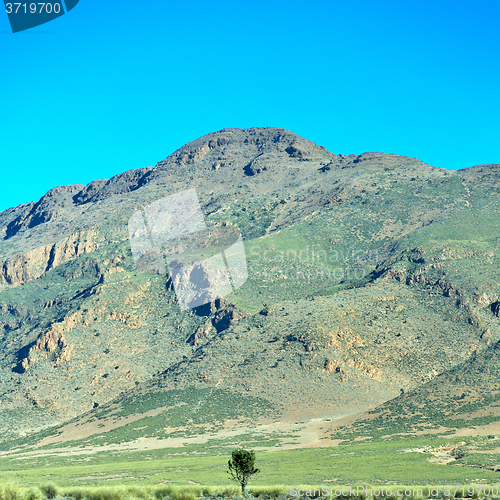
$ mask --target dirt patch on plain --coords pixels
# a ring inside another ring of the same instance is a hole
[[[106,452],[118,452],[141,451],[166,448],[180,448],[192,444],[206,444],[209,440],[218,439],[236,438],[243,434],[256,434],[264,439],[276,437],[282,442],[271,449],[274,450],[334,446],[341,441],[328,438],[334,427],[349,418],[354,418],[354,414],[350,415],[341,414],[334,417],[313,419],[292,423],[283,423],[279,422],[251,427],[244,426],[230,429],[225,429],[212,433],[208,433],[191,437],[180,437],[160,439],[146,437],[125,443],[95,446],[65,447],[55,448],[48,450],[32,450],[28,451],[14,450],[6,452],[0,452],[0,457],[7,457],[25,460],[35,457],[48,456],[64,456],[91,455]],[[88,422],[87,430],[89,434],[100,422]],[[268,451],[270,447],[255,447],[259,450]],[[128,418],[132,423],[137,416],[132,415]],[[289,435],[293,433],[293,438],[279,436],[283,434]],[[67,433],[74,431],[74,426],[67,429]],[[103,427],[97,428],[99,432],[103,431]],[[44,444],[53,444],[53,440]],[[147,414],[141,414],[142,418]],[[79,432],[81,426],[77,426]],[[80,432],[77,437],[81,438]]]
[[[156,416],[166,410],[167,407],[161,407],[139,414],[133,414],[127,417],[112,419],[112,416],[102,420],[84,420],[79,423],[71,423],[61,428],[59,434],[42,439],[34,448],[39,448],[47,445],[68,442],[66,441],[78,440],[86,438],[96,434],[100,434],[128,424],[146,417],[151,417]]]

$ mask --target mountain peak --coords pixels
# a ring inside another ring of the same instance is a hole
[[[239,154],[245,155],[274,154],[282,154],[286,157],[318,159],[324,160],[325,156],[331,159],[336,156],[324,148],[286,129],[270,127],[254,127],[249,129],[231,128],[226,128],[219,131],[210,133],[188,143],[170,155],[164,161],[157,163],[157,168],[163,169],[173,164],[182,166],[197,163],[207,158]]]

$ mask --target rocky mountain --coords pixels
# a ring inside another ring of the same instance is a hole
[[[14,437],[104,411],[155,411],[155,433],[186,424],[195,409],[217,400],[217,405],[205,410],[200,426],[240,419],[293,419],[368,409],[437,380],[453,389],[454,380],[443,375],[466,361],[473,364],[500,340],[500,165],[481,165],[455,172],[430,166],[414,158],[388,154],[337,155],[286,130],[273,128],[224,129],[190,142],[153,167],[142,168],[84,185],[55,187],[38,201],[0,212],[0,430],[5,436]],[[156,200],[195,188],[208,229],[232,228],[243,235],[249,276],[244,285],[225,297],[187,311],[180,310],[170,275],[149,273],[135,267],[127,226],[132,215]],[[193,410],[174,421],[164,409],[180,405]]]

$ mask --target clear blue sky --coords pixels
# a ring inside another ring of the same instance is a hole
[[[338,154],[380,151],[418,157],[431,165],[453,169],[481,163],[500,163],[500,0],[459,1],[288,0],[216,1],[186,0],[114,1],[82,0],[71,12],[43,26],[12,35],[6,13],[0,11],[0,166],[2,175],[0,209],[40,198],[51,187],[110,177],[125,170],[154,165],[189,140],[226,127],[277,126],[291,130]]]

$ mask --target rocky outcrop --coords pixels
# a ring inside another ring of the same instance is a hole
[[[218,299],[200,307],[196,311],[200,316],[209,315],[204,324],[201,325],[187,338],[186,343],[192,346],[197,346],[201,344],[203,340],[210,338],[211,334],[220,333],[237,324],[237,322],[247,316],[245,312],[234,305],[228,303],[223,299]]]
[[[238,321],[246,316],[245,312],[233,305],[229,305],[218,312],[212,320],[212,324],[215,329],[219,333],[229,328],[237,323]]]
[[[145,299],[149,285],[146,284],[125,297],[123,303],[125,307],[129,306],[133,308],[133,312],[122,310],[117,310],[113,307],[108,307],[104,305],[97,307],[89,307],[69,314],[61,320],[53,323],[46,331],[41,334],[34,344],[26,346],[19,352],[25,356],[20,360],[21,374],[39,361],[47,359],[53,353],[51,360],[55,365],[68,361],[72,358],[75,352],[75,347],[67,342],[65,335],[67,335],[76,328],[81,327],[86,328],[93,324],[104,323],[111,321],[117,322],[128,329],[137,330],[143,326],[143,318],[147,313],[139,309],[138,305]],[[93,287],[81,296],[100,295],[99,287]]]
[[[293,144],[288,147],[285,150],[291,158],[295,158],[304,159],[308,157],[309,156],[307,152],[302,149],[301,149],[294,144]]]
[[[496,301],[491,304],[490,307],[491,310],[495,316],[500,317],[500,301]]]
[[[108,179],[98,179],[93,181],[86,186],[73,197],[73,200],[76,205],[81,205],[86,203],[90,201],[109,181]]]
[[[4,239],[12,238],[20,232],[54,220],[66,213],[70,213],[77,206],[106,199],[114,195],[121,194],[136,190],[145,184],[153,168],[152,166],[128,171],[109,179],[98,179],[86,185],[69,185],[56,187],[50,190],[37,202],[24,205],[21,212],[6,224],[4,232]],[[4,216],[8,215],[7,210]]]
[[[5,239],[13,237],[19,232],[26,229],[31,228],[43,223],[49,222],[74,205],[73,197],[85,187],[82,185],[68,185],[54,188],[50,190],[36,203],[27,207],[25,211],[7,225]]]
[[[29,366],[35,364],[38,360],[47,358],[49,354],[59,349],[63,350],[66,346],[66,340],[60,328],[53,327],[41,336],[31,348],[27,357],[21,361],[22,372],[27,370]],[[69,353],[64,351],[64,358],[69,360]]]
[[[134,191],[147,183],[150,175],[154,169],[151,167],[146,167],[128,171],[113,177],[104,183],[103,180],[95,181],[97,184],[91,187],[91,185],[87,186],[82,192],[78,194],[78,198],[82,203],[97,202],[108,198],[115,195],[122,194]],[[91,191],[96,192],[90,197]]]
[[[190,147],[191,143],[181,148],[168,158],[170,160],[181,166],[189,164],[193,164],[202,160],[212,150],[228,143],[228,139],[221,137],[216,137],[218,138],[211,139],[193,147]]]
[[[19,285],[38,278],[50,270],[69,260],[84,254],[96,251],[99,247],[98,243],[95,241],[97,234],[93,229],[89,231],[79,231],[55,244],[41,247],[18,255],[0,264],[0,284]]]
[[[208,339],[210,330],[213,328],[211,321],[207,321],[204,325],[200,325],[195,331],[194,333],[187,338],[186,343],[191,346],[195,347],[199,345],[202,341]]]
[[[272,161],[272,158],[269,157],[269,155],[260,155],[243,168],[245,175],[249,176],[253,176],[264,171],[268,170],[268,167]]]
[[[349,379],[349,375],[343,366],[342,366],[337,362],[333,360],[327,360],[325,363],[325,372],[330,373],[337,373],[339,376],[341,382],[345,382]]]

